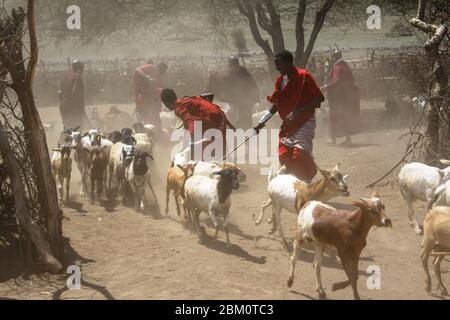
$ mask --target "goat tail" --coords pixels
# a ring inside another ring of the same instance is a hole
[[[444,185],[442,185],[435,190],[433,198],[432,198],[428,204],[428,205],[427,209],[430,210],[432,209],[434,205],[438,200],[441,196],[442,194],[446,189],[445,183]]]

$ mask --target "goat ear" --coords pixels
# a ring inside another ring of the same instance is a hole
[[[380,195],[378,190],[377,190],[373,193],[372,197],[377,198],[379,198]]]
[[[334,169],[340,171],[341,164],[339,162],[335,167]]]
[[[152,160],[153,160],[155,159],[151,156],[153,155],[151,155],[146,152],[145,151],[144,155]]]
[[[362,208],[363,207],[367,207],[367,203],[366,199],[362,198],[359,199],[361,200],[356,200],[352,201],[352,203],[354,206]]]
[[[347,174],[343,176],[343,180],[346,184],[349,178],[349,175]]]
[[[450,161],[445,159],[441,159],[440,162],[445,165],[450,165]]]
[[[80,128],[80,126],[78,126],[76,127],[71,131],[78,131]]]
[[[323,177],[328,177],[328,171],[320,168],[318,168],[318,170],[321,174]]]

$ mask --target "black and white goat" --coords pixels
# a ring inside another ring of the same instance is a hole
[[[138,212],[143,211],[145,208],[144,202],[145,184],[148,183],[151,190],[156,199],[156,196],[154,190],[149,181],[148,176],[149,169],[147,163],[147,158],[153,159],[151,155],[145,152],[135,151],[132,162],[126,166],[125,171],[125,179],[131,188],[134,196],[135,204],[135,211]]]

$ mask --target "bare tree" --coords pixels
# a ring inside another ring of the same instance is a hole
[[[449,126],[448,85],[448,75],[443,62],[444,57],[441,53],[440,46],[446,37],[448,28],[444,22],[440,25],[436,25],[425,22],[427,9],[429,4],[429,0],[418,0],[417,17],[410,19],[410,24],[419,30],[431,36],[424,44],[424,48],[433,71],[434,79],[432,83],[430,99],[430,103],[426,113],[425,150],[424,160],[428,162],[441,157],[449,157],[449,139],[450,133]]]
[[[2,13],[0,24],[0,73],[2,77],[1,85],[7,90],[14,92],[14,98],[10,99],[9,94],[2,94],[2,103],[5,108],[2,112],[4,128],[8,128],[10,139],[18,148],[11,149],[22,157],[24,162],[21,164],[29,163],[28,174],[22,176],[22,183],[28,185],[29,198],[36,196],[37,200],[39,215],[42,219],[51,250],[55,256],[61,258],[63,253],[62,240],[62,212],[58,206],[57,194],[54,180],[51,171],[50,161],[45,133],[35,103],[33,93],[33,80],[38,57],[38,51],[35,21],[35,0],[28,0],[26,11],[22,8],[12,10],[11,16]],[[9,166],[13,189],[17,191],[14,195],[21,198],[16,201],[16,212],[22,217],[27,217],[26,213],[22,206],[23,198],[22,185],[18,178],[16,167],[10,162],[14,159],[9,155],[8,145],[5,141],[8,134],[2,127],[2,149],[4,160]],[[43,246],[42,239],[37,238],[33,222],[25,219],[19,219],[34,241],[40,253],[49,252]],[[41,255],[42,262],[47,263],[50,271],[56,271],[57,267],[53,260],[49,260],[47,255]],[[24,45],[25,40],[29,43],[29,48]],[[9,118],[5,115],[9,111]],[[28,39],[25,38],[28,33]]]
[[[234,0],[239,12],[246,17],[253,37],[255,41],[261,48],[265,54],[268,61],[271,74],[275,74],[276,71],[272,61],[275,53],[285,49],[285,41],[282,27],[280,11],[275,4],[274,0]],[[295,64],[300,67],[306,67],[308,61],[313,49],[318,36],[323,26],[328,13],[337,0],[330,0],[320,1],[316,11],[313,27],[308,41],[306,41],[304,24],[306,23],[305,17],[307,10],[307,0],[298,0],[297,5],[296,12],[295,33],[296,37]],[[261,29],[269,34],[272,41],[272,45],[261,35]]]

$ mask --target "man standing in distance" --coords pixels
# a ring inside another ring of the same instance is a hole
[[[74,60],[71,65],[71,69],[61,80],[59,93],[60,95],[60,101],[59,108],[62,121],[65,128],[72,129],[79,127],[82,129],[88,129],[89,127],[85,110],[84,88],[82,75],[84,70],[84,64],[78,60]]]

